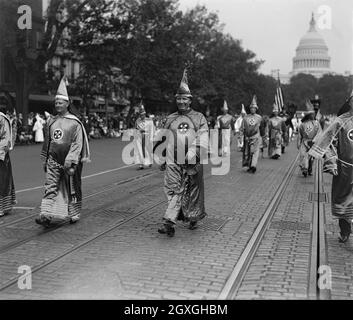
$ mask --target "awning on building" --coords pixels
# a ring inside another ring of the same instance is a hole
[[[45,102],[53,102],[55,97],[56,96],[49,95],[35,94],[31,94],[29,95],[29,99],[30,101]],[[70,96],[70,99],[75,100],[82,102],[82,98],[81,98],[77,96]],[[14,98],[16,98],[16,93],[14,92],[10,92],[10,95]],[[0,91],[0,96],[4,95],[5,97],[4,93],[1,93]]]

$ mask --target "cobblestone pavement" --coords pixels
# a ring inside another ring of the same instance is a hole
[[[309,192],[312,192],[314,188],[314,176],[310,176],[305,179],[301,174],[299,168],[297,168],[286,189],[283,197],[263,238],[259,247],[238,291],[236,299],[308,299],[308,290],[311,250],[312,222],[312,203],[308,201]]]
[[[328,265],[331,269],[332,277],[331,286],[332,284],[331,295],[331,299],[353,299],[353,239],[352,237],[344,244],[338,242],[339,230],[338,221],[331,216],[331,204],[330,201],[325,204],[326,232],[327,253],[328,259]],[[327,195],[331,201],[331,186],[332,176],[324,173],[324,190]]]
[[[293,144],[280,160],[261,159],[255,176],[241,168],[241,153],[233,153],[231,172],[225,176],[210,176],[208,166],[205,175],[206,208],[208,215],[196,230],[190,231],[182,223],[177,226],[175,237],[171,238],[158,234],[157,229],[166,208],[165,197],[163,193],[162,173],[130,187],[119,189],[119,194],[109,190],[103,197],[90,199],[85,203],[84,218],[77,225],[68,225],[38,237],[1,255],[0,268],[0,283],[4,284],[11,278],[18,277],[17,266],[24,264],[34,267],[64,252],[96,234],[145,210],[142,214],[33,274],[31,290],[20,290],[14,285],[0,292],[0,299],[86,299],[216,299],[287,171],[297,152]],[[306,286],[308,269],[311,205],[307,200],[307,195],[313,188],[313,177],[305,179],[297,173],[292,178],[284,197],[269,228],[239,292],[239,298],[306,298]],[[2,235],[1,239],[21,237],[21,233],[38,228],[27,222]]]

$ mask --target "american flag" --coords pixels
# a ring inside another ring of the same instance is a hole
[[[280,86],[278,86],[276,90],[275,99],[275,103],[277,106],[279,110],[280,113],[283,109],[284,104],[283,100],[283,96],[282,91]]]

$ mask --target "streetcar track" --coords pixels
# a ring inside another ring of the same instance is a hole
[[[35,233],[29,236],[19,240],[16,240],[4,246],[0,247],[0,255],[5,253],[26,243],[30,241],[47,233],[58,229],[65,225],[67,225],[70,223],[69,220],[65,220],[49,227],[38,231],[34,231]],[[84,220],[88,218],[97,211],[102,211],[113,204],[119,201],[119,197],[112,200],[92,209],[88,210],[85,214],[81,214],[81,218],[80,221]],[[124,195],[124,200],[129,199],[139,191],[133,192]],[[158,187],[161,183],[159,182],[152,185],[148,185],[149,189],[150,188]],[[150,177],[155,174],[150,174],[149,177]]]
[[[129,183],[131,182],[135,182],[148,178],[152,177],[160,173],[156,171],[154,172],[150,172],[146,174],[129,178],[126,179],[118,182],[113,183],[110,187],[106,188],[104,188],[98,191],[88,195],[82,198],[82,201],[101,194],[106,192],[114,190],[116,188]],[[2,227],[3,228],[10,226],[29,219],[36,217],[38,215],[38,211],[34,213],[26,216],[9,222],[0,224],[0,231]],[[34,210],[38,210],[41,206],[31,209],[30,211]]]
[[[40,270],[70,254],[79,249],[104,236],[112,231],[133,220],[161,204],[167,201],[165,200],[161,200],[156,202],[147,208],[143,209],[131,217],[118,222],[109,228],[93,236],[88,239],[84,240],[79,244],[67,250],[53,258],[43,262],[36,266],[32,268],[32,274]],[[17,284],[18,279],[17,275],[9,281],[3,285],[0,286],[0,292],[15,284]]]
[[[122,221],[120,220],[112,226],[85,240],[84,240],[79,244],[69,249],[53,258],[46,260],[38,265],[33,267],[31,272],[32,274],[42,269],[77,250],[94,241],[99,238],[137,218],[143,214],[160,205],[168,200],[164,199],[159,201],[155,202],[147,208],[143,209],[131,217],[126,218]],[[5,251],[8,251],[33,239],[45,233],[55,230],[68,223],[69,222],[65,222],[59,225],[58,225],[53,228],[49,228],[44,230],[45,232],[31,236],[29,240],[29,238],[18,241],[15,246],[10,244],[8,249]],[[8,288],[17,283],[18,277],[16,276],[4,284],[0,286],[0,292]],[[116,199],[112,201],[101,206],[99,210],[103,210],[108,207],[117,201]],[[205,175],[204,180],[209,179],[212,175],[210,174],[206,176]],[[5,252],[0,247],[0,254]],[[94,211],[98,210],[95,208]],[[84,215],[87,217],[88,214]]]
[[[323,202],[319,203],[319,195],[318,197],[318,218],[319,222],[318,227],[319,230],[318,235],[318,252],[319,258],[317,262],[317,284],[320,280],[319,277],[320,275],[318,271],[321,266],[327,266],[328,264],[327,242],[326,239],[325,226],[326,222],[325,215],[325,207]],[[322,160],[318,160],[316,166],[320,168],[318,176],[318,193],[324,193],[323,172],[322,166],[323,166]],[[318,286],[317,298],[321,300],[331,300],[331,290],[327,289],[320,289]]]
[[[324,192],[323,179],[322,162],[317,160],[315,171],[314,193],[318,198],[313,202],[312,213],[312,233],[310,246],[311,246],[310,255],[307,294],[309,299],[331,299],[330,290],[325,289],[321,290],[318,286],[320,273],[318,271],[320,266],[327,265],[327,247],[325,229],[325,214],[323,202],[320,202],[319,194]],[[235,299],[240,288],[243,280],[252,262],[264,236],[279,205],[283,198],[286,189],[289,185],[295,171],[295,165],[299,155],[298,155],[291,165],[286,175],[267,208],[248,243],[234,267],[218,297],[219,300],[229,299]]]
[[[255,231],[238,262],[229,277],[218,298],[219,299],[230,299],[235,296],[245,274],[247,269],[250,264],[255,253],[274,214],[293,175],[298,155],[292,163],[283,180],[267,208]],[[50,259],[44,261],[40,263],[32,268],[32,274],[44,268],[69,255],[75,251],[106,235],[116,229],[139,217],[145,213],[167,201],[165,199],[153,203],[149,208],[145,208],[128,218],[126,218],[122,221],[120,220],[108,228],[80,242],[80,243]],[[4,284],[0,286],[0,292],[16,284],[18,280],[18,276],[14,276]],[[103,210],[119,200],[115,199],[95,209],[92,211]],[[40,236],[42,234],[37,234],[28,239],[20,240],[16,246],[16,247]],[[64,222],[62,225],[47,229],[43,233],[50,232],[69,222]],[[14,245],[5,250],[8,251],[14,248]],[[245,252],[246,254],[246,259],[241,259]],[[90,211],[85,217],[90,216],[92,212]],[[212,176],[209,175],[204,178],[206,180]],[[234,275],[236,269],[238,269],[236,277]],[[0,254],[4,252],[4,251],[0,249]],[[104,191],[100,191],[100,193],[107,191],[105,189]],[[250,243],[250,251],[248,249]],[[109,188],[110,190],[114,188]]]
[[[0,255],[5,253],[24,244],[28,242],[49,232],[52,232],[60,228],[65,225],[67,225],[70,223],[69,220],[65,220],[54,225],[47,227],[49,228],[42,229],[27,237],[19,240],[14,241],[1,247],[0,248]],[[85,215],[81,214],[81,218],[80,221],[84,220],[88,218],[97,211],[103,211],[111,206],[115,203],[119,201],[119,198],[116,198],[99,206],[91,209],[84,214]],[[141,188],[139,188],[133,192],[129,192],[129,193],[124,195],[124,200],[129,199],[135,195],[139,192]],[[160,186],[160,181],[152,185],[146,186],[151,189],[152,188]],[[212,176],[210,175],[206,177],[205,176],[205,180]],[[149,177],[153,175],[151,174]]]
[[[279,204],[282,199],[286,189],[290,182],[294,174],[299,154],[298,154],[291,164],[289,169],[266,209],[255,230],[234,267],[220,293],[217,300],[230,300],[235,298],[243,280],[250,265],[264,236],[266,231],[269,226]]]

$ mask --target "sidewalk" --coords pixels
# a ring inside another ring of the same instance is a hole
[[[352,234],[348,241],[344,244],[338,242],[339,228],[337,219],[333,219],[331,213],[331,188],[332,176],[328,174],[324,174],[324,192],[328,195],[330,202],[325,204],[326,232],[327,251],[328,261],[328,265],[331,269],[332,275],[332,282],[331,299],[353,299],[353,243]]]

